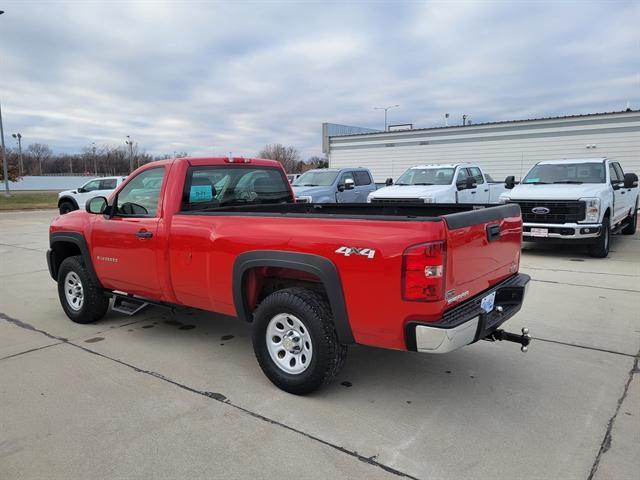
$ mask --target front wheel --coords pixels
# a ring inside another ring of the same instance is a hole
[[[610,227],[610,223],[609,218],[605,217],[601,227],[601,233],[594,244],[589,245],[588,250],[590,256],[597,258],[606,258],[609,252],[610,236],[611,232]]]
[[[252,334],[254,351],[260,367],[271,382],[281,389],[293,394],[307,394],[330,382],[340,370],[346,356],[347,348],[339,343],[330,308],[323,296],[310,290],[302,288],[287,288],[273,293],[263,300],[254,313],[253,328]]]
[[[93,282],[86,266],[81,256],[73,256],[65,259],[60,266],[58,273],[58,291],[61,304],[67,316],[74,322],[84,324],[94,322],[102,318],[107,312],[109,305],[109,300],[104,294],[101,288]]]
[[[64,201],[60,203],[59,208],[59,212],[62,216],[63,215],[72,211],[76,209],[72,202],[68,201]]]

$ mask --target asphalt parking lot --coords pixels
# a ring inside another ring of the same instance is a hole
[[[512,332],[526,325],[536,339],[524,355],[515,344],[481,342],[448,355],[434,356],[361,347],[351,347],[345,367],[334,384],[308,397],[296,397],[278,390],[263,376],[252,353],[248,324],[198,311],[151,308],[131,318],[113,312],[97,325],[77,325],[68,320],[59,305],[56,288],[46,268],[47,229],[55,211],[0,213],[0,476],[3,480],[45,478],[273,478],[280,475],[295,478],[544,479],[635,479],[640,468],[640,386],[638,360],[640,345],[640,235],[614,237],[609,259],[593,259],[577,249],[525,246],[521,269],[533,279],[523,310],[507,324]]]

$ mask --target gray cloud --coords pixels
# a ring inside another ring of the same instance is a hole
[[[320,154],[320,125],[324,120],[380,128],[382,117],[371,107],[393,103],[402,105],[391,113],[392,123],[411,122],[419,126],[441,125],[445,111],[455,120],[466,112],[475,122],[623,109],[627,101],[640,108],[640,4],[636,2],[411,2],[105,2],[20,2],[6,2],[0,22],[0,88],[6,132],[22,131],[26,142],[45,142],[58,151],[77,151],[91,143],[121,145],[126,134],[132,135],[140,147],[154,154],[185,150],[193,154],[254,154],[266,143],[280,142],[296,146],[306,155]]]

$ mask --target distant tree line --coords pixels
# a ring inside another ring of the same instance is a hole
[[[131,150],[124,146],[115,147],[107,145],[84,148],[81,153],[70,154],[66,153],[54,154],[48,145],[41,143],[33,143],[23,148],[21,156],[17,148],[6,148],[6,154],[8,165],[9,179],[15,181],[23,176],[46,175],[79,175],[96,176],[127,175],[130,171],[130,162],[134,169],[153,161],[177,157],[188,157],[188,152],[176,152],[172,155],[153,156],[140,150],[137,145],[133,145]],[[287,173],[301,173],[314,168],[328,168],[328,161],[326,157],[313,156],[304,161],[295,147],[287,146],[280,144],[268,144],[258,153],[258,157],[277,160],[282,164]],[[0,166],[0,180],[4,180],[2,168]]]
[[[48,145],[40,143],[34,143],[23,148],[22,155],[20,155],[18,148],[6,148],[6,154],[10,180],[15,181],[23,176],[42,175],[85,175],[90,176],[127,175],[130,171],[130,162],[133,166],[133,169],[153,161],[164,159],[173,158],[173,155],[153,156],[145,152],[141,152],[137,145],[133,145],[131,151],[126,147],[113,147],[108,145],[83,148],[82,153],[70,154],[66,153],[54,154]],[[175,152],[175,156],[180,157],[188,156],[187,152]],[[0,180],[4,180],[2,169],[0,167]]]
[[[313,156],[305,161],[303,161],[298,151],[295,147],[287,146],[280,144],[268,144],[258,154],[259,158],[278,160],[283,166],[287,173],[302,173],[310,169],[321,168],[328,168],[328,159],[324,157]]]

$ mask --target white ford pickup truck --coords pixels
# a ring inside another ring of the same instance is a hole
[[[498,203],[500,194],[506,191],[504,182],[496,183],[486,175],[478,165],[466,163],[457,163],[455,164],[444,164],[422,165],[410,168],[402,174],[394,185],[383,187],[369,194],[367,201],[371,203],[404,203],[408,202],[431,203],[472,203],[479,204]]]
[[[544,161],[537,164],[527,173],[520,184],[516,186],[513,177],[507,177],[508,192],[501,194],[500,203],[519,203],[523,219],[523,241],[569,242],[587,244],[590,256],[602,258],[608,256],[611,233],[634,234],[636,230],[638,203],[638,176],[632,173],[624,174],[618,162],[605,158]]]
[[[97,196],[107,196],[124,181],[126,177],[122,176],[115,176],[113,177],[104,177],[91,179],[78,188],[74,190],[61,191],[58,195],[58,206],[60,214],[65,214],[71,211],[79,209],[84,209],[87,201]]]

